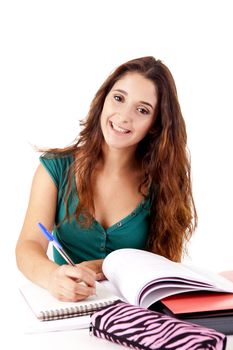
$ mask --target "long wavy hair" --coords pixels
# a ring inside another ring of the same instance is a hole
[[[187,139],[185,123],[180,109],[175,82],[170,71],[162,61],[150,56],[131,60],[121,65],[113,71],[98,90],[92,102],[86,119],[81,122],[81,131],[77,139],[68,147],[61,149],[52,149],[48,151],[58,155],[67,154],[73,154],[75,160],[69,173],[67,190],[65,194],[66,212],[66,218],[70,218],[67,203],[72,187],[72,180],[74,173],[77,182],[79,201],[75,211],[75,217],[81,224],[89,226],[93,219],[94,208],[93,189],[91,185],[91,178],[97,164],[102,157],[102,149],[104,140],[100,124],[100,117],[106,97],[116,82],[128,72],[136,72],[153,82],[158,95],[157,114],[155,121],[147,135],[137,146],[137,155],[141,162],[144,175],[142,182],[139,187],[139,191],[144,187],[149,188],[150,198],[150,219],[148,237],[148,250],[164,256],[174,261],[180,261],[186,249],[186,244],[191,237],[197,225],[197,215],[192,192],[190,158],[187,146]]]

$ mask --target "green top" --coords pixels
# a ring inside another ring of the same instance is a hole
[[[54,226],[53,233],[68,254],[75,263],[79,263],[86,260],[104,259],[111,251],[122,248],[129,248],[146,249],[146,245],[148,232],[149,218],[149,198],[142,201],[135,209],[135,210],[117,223],[106,229],[103,228],[100,223],[94,220],[90,228],[82,228],[74,218],[70,221],[66,220],[58,227]],[[58,190],[56,215],[55,218],[55,225],[59,224],[64,218],[65,214],[65,209],[64,196],[66,189],[68,171],[74,160],[72,155],[57,157],[47,154],[40,157],[41,162],[52,178]],[[68,202],[68,209],[71,214],[74,210],[78,202],[78,195],[75,183],[75,177],[73,176],[72,192],[69,197]],[[53,250],[54,260],[60,265],[66,262],[55,249]]]

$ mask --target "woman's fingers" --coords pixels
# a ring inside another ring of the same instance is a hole
[[[75,267],[68,265],[63,265],[65,270],[64,272],[66,275],[67,276],[79,282],[83,282],[87,285],[91,287],[95,287],[96,273],[90,269],[84,266],[75,266]]]
[[[96,280],[99,281],[106,279],[106,278],[103,273],[102,268],[103,263],[103,259],[100,259],[96,260],[84,261],[76,266],[80,267],[78,266],[86,267],[90,269],[96,273]]]
[[[50,290],[53,295],[60,300],[65,301],[75,301],[82,300],[86,298],[95,294],[96,292],[95,288],[96,274],[95,272],[88,268],[83,266],[78,266],[62,265],[56,269],[53,273],[51,277],[50,286]]]
[[[96,279],[97,281],[101,281],[106,280],[106,279],[105,275],[101,272],[100,272],[96,274]]]
[[[77,282],[71,280],[71,284],[68,280],[62,287],[61,285],[59,298],[60,300],[73,301],[79,301],[87,298],[95,294],[95,289],[91,287],[89,287],[85,284],[82,282],[77,283]]]

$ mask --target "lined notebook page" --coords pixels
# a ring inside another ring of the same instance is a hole
[[[35,315],[40,321],[44,321],[68,318],[76,316],[86,315],[100,309],[106,305],[108,305],[119,299],[119,297],[115,295],[105,286],[98,282],[96,282],[96,291],[97,295],[88,298],[82,301],[74,302],[67,302],[59,301],[54,297],[46,290],[29,281],[28,281],[19,288],[22,295],[29,306]]]

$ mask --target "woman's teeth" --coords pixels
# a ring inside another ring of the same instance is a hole
[[[113,129],[119,132],[124,133],[128,133],[131,131],[120,127],[113,122],[111,122],[111,125]]]

